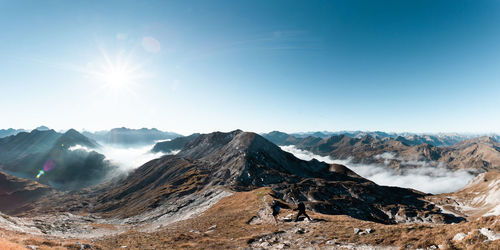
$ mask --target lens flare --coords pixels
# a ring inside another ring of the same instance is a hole
[[[46,172],[52,170],[55,166],[55,161],[51,159],[50,159],[46,161],[43,167],[43,170]]]
[[[51,170],[55,167],[56,164],[54,160],[52,159],[50,159],[45,162],[45,163],[42,170],[41,169],[37,175],[36,174],[36,179],[38,179],[47,172]]]
[[[40,170],[36,177],[38,180],[43,174],[44,176],[45,172],[44,170]]]

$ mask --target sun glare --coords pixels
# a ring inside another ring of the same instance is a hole
[[[128,87],[129,84],[132,78],[132,77],[129,72],[126,71],[126,70],[114,69],[109,72],[104,73],[104,82],[110,87],[114,89],[118,89],[124,87]]]
[[[100,88],[116,93],[125,91],[126,92],[133,93],[133,87],[139,83],[138,81],[146,76],[141,71],[140,65],[132,63],[132,55],[131,53],[124,57],[124,53],[119,53],[113,60],[109,57],[107,52],[101,49],[101,53],[104,60],[96,65],[98,67],[91,71],[91,75],[98,83],[102,84]]]

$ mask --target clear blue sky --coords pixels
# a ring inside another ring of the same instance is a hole
[[[369,130],[425,132],[500,132],[500,1],[488,1],[223,1],[0,1],[0,127],[32,128],[42,124],[57,129],[70,128],[96,130],[122,126],[137,128],[152,127],[184,133],[239,129],[260,132],[279,130],[290,132],[324,130]]]

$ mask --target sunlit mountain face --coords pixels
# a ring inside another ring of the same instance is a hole
[[[345,1],[339,0],[315,2],[290,0],[214,1],[107,0],[101,1],[0,1],[0,249],[398,249],[500,249],[500,130],[498,69],[500,65],[500,1]]]

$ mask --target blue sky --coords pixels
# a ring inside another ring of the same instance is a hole
[[[0,127],[32,128],[42,124],[57,129],[71,128],[93,130],[124,126],[136,128],[151,127],[184,133],[239,129],[260,132],[279,130],[290,132],[325,130],[378,130],[398,132],[500,132],[500,83],[500,1],[185,1],[0,1]]]

